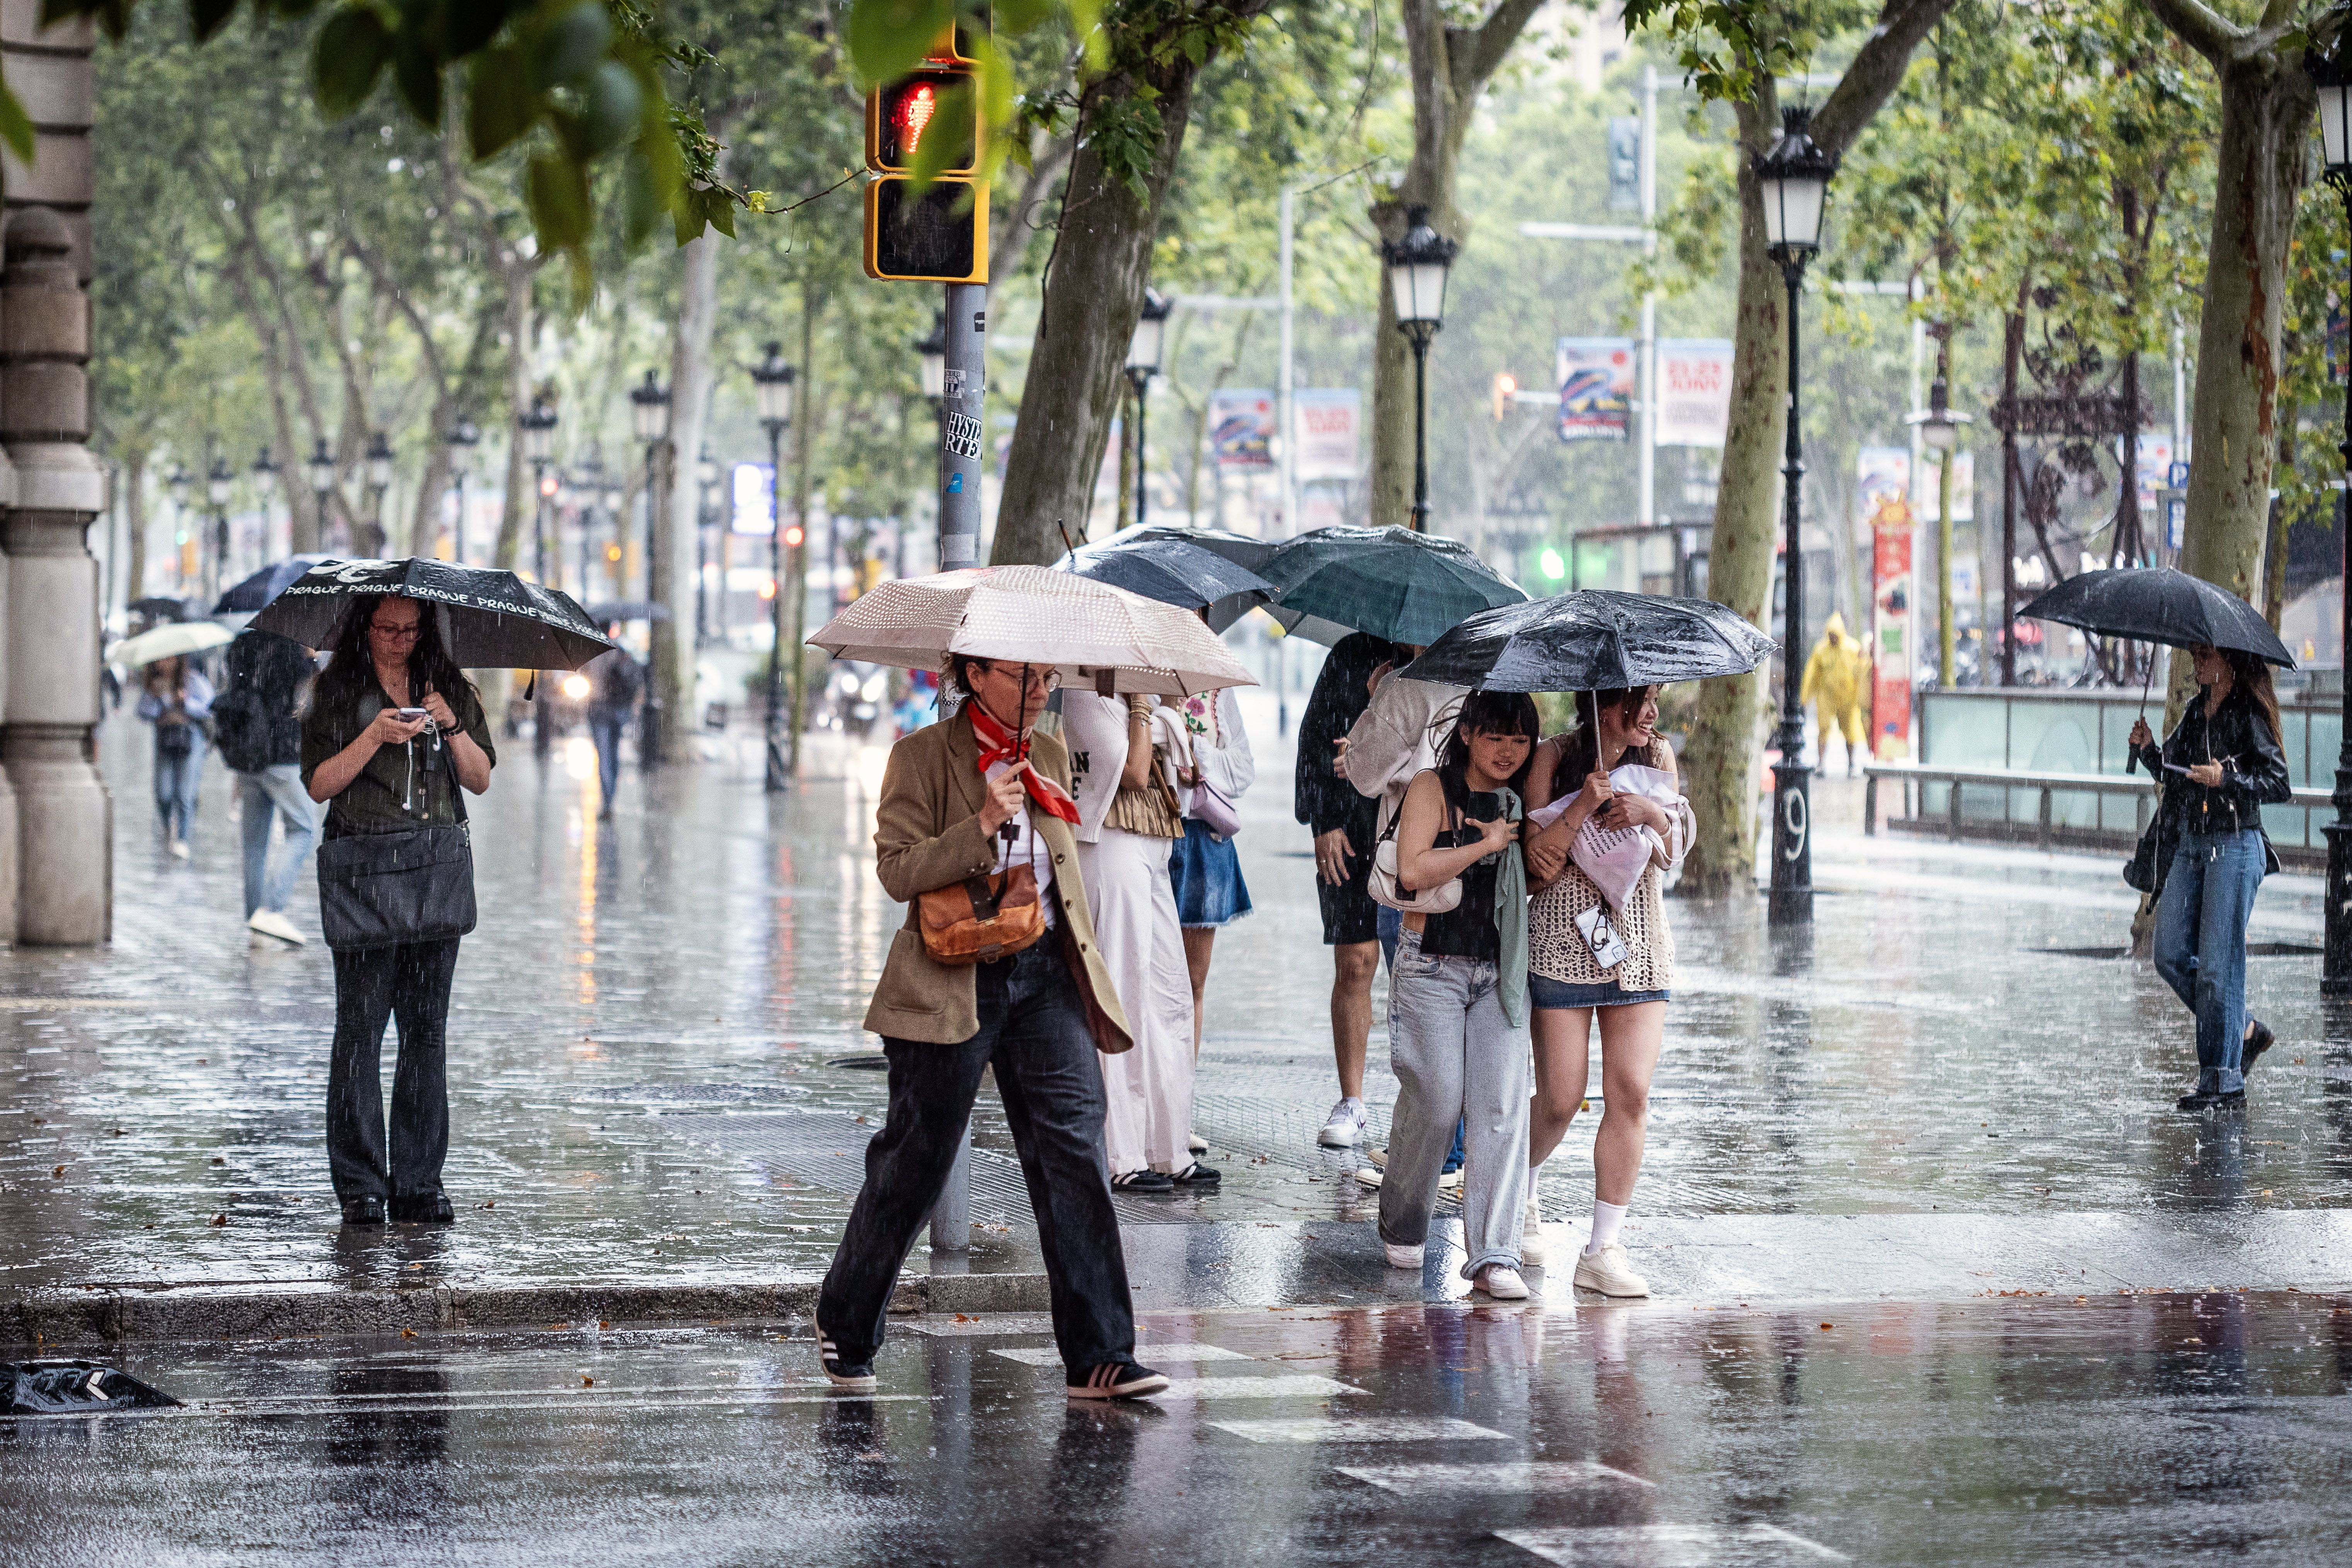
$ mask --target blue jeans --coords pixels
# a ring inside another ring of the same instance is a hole
[[[1377,934],[1393,985],[1396,953],[1402,931],[1402,911],[1383,905],[1377,908]],[[1462,1168],[1465,1160],[1465,1127],[1458,1121],[1453,1142],[1443,1167],[1444,1173],[1449,1174]]]
[[[257,773],[235,775],[242,828],[245,912],[248,920],[258,910],[284,911],[295,879],[316,838],[321,808],[310,799],[301,781],[299,764],[278,764]],[[285,856],[273,875],[267,871],[272,818],[282,815],[285,825]]]
[[[201,773],[207,745],[202,729],[189,724],[191,748],[185,756],[169,757],[159,747],[154,757],[154,793],[161,823],[167,838],[187,839],[196,809]]]
[[[614,799],[620,765],[619,745],[627,720],[625,712],[601,714],[592,712],[588,718],[588,727],[597,753],[601,791],[600,809],[609,811]]]
[[[2158,972],[2195,1015],[2200,1093],[2232,1093],[2243,1090],[2241,1058],[2245,1026],[2246,931],[2266,862],[2260,832],[2248,829],[2224,834],[2182,836],[2157,907],[2153,960]]]

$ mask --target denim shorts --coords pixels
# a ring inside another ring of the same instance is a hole
[[[1538,1010],[1560,1010],[1613,1006],[1670,1000],[1671,993],[1665,989],[1639,992],[1625,991],[1614,981],[1597,984],[1565,982],[1531,972],[1528,979],[1529,1004]]]

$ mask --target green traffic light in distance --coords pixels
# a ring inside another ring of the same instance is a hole
[[[1556,549],[1547,548],[1541,553],[1539,560],[1540,570],[1547,578],[1557,581],[1566,576],[1566,564],[1560,553]]]

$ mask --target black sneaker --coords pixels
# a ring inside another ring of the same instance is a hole
[[[1175,1186],[1202,1187],[1218,1186],[1221,1183],[1221,1172],[1195,1162],[1189,1163],[1185,1169],[1173,1174],[1171,1180]]]
[[[2250,1072],[2261,1056],[2275,1043],[2274,1032],[2259,1019],[2251,1019],[2252,1031],[2245,1040],[2242,1049],[2241,1072]]]
[[[1115,1192],[1154,1194],[1165,1194],[1173,1191],[1174,1180],[1169,1173],[1147,1169],[1119,1173],[1110,1178],[1110,1185]]]
[[[840,1354],[836,1342],[820,1333],[819,1342],[823,1370],[835,1388],[844,1393],[869,1394],[875,1391],[877,1382],[869,1360],[847,1360]]]
[[[2242,1111],[2246,1102],[2245,1092],[2242,1090],[2224,1092],[2195,1091],[2176,1100],[2176,1110],[2194,1113]]]
[[[1143,1397],[1167,1390],[1171,1381],[1163,1374],[1129,1360],[1104,1363],[1095,1368],[1082,1379],[1067,1383],[1067,1393],[1069,1399],[1104,1400]]]
[[[455,1220],[454,1208],[446,1193],[436,1193],[412,1196],[395,1196],[389,1205],[390,1218],[395,1223],[453,1224]]]
[[[382,1226],[385,1222],[385,1207],[382,1198],[368,1196],[347,1201],[341,1205],[341,1221],[346,1226]]]

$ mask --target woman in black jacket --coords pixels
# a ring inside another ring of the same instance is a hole
[[[2280,721],[2269,668],[2252,655],[2200,645],[2190,649],[2200,696],[2190,702],[2175,730],[2159,749],[2144,720],[2135,724],[2129,744],[2162,787],[2154,960],[2158,971],[2195,1015],[2199,1075],[2195,1089],[2178,1101],[2179,1110],[2197,1112],[2243,1108],[2244,1073],[2273,1041],[2272,1030],[2245,1012],[2246,933],[2256,892],[2273,858],[2262,828],[2261,805],[2289,801],[2293,793],[2280,742]]]

